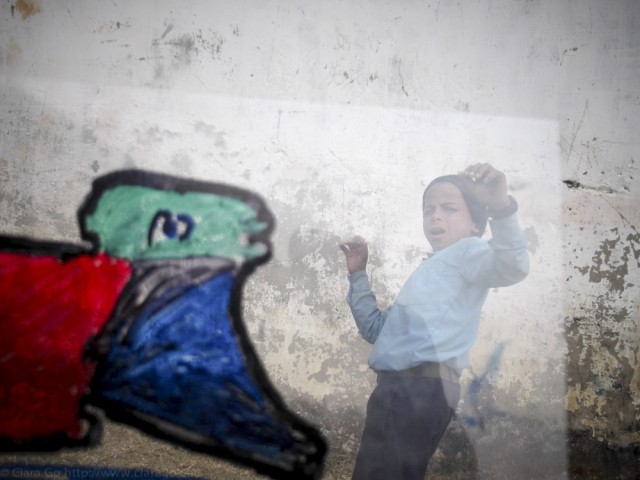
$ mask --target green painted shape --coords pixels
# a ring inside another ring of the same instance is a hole
[[[112,256],[129,259],[160,259],[211,256],[241,259],[253,259],[266,253],[266,245],[257,243],[249,244],[248,235],[259,233],[267,228],[267,224],[256,219],[256,212],[247,204],[239,200],[210,193],[191,192],[183,193],[159,190],[140,186],[118,186],[103,192],[94,211],[86,220],[86,228],[99,236],[101,250]],[[148,244],[149,229],[156,214],[163,209],[176,214],[188,214],[197,222],[190,237],[184,240],[166,239]]]

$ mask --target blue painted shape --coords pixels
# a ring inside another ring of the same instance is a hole
[[[96,396],[118,403],[196,432],[228,448],[245,450],[258,455],[275,458],[295,443],[288,428],[272,416],[258,386],[247,371],[245,360],[234,334],[228,307],[235,278],[229,273],[220,273],[204,283],[173,290],[149,303],[128,332],[124,341],[114,344],[105,361],[105,375],[97,386]]]
[[[498,368],[506,347],[506,343],[501,342],[491,355],[487,363],[487,365],[483,373],[471,380],[469,384],[467,393],[468,409],[473,411],[471,414],[460,413],[459,417],[465,424],[471,427],[479,427],[483,429],[486,418],[505,417],[506,413],[486,405],[481,405],[481,401],[480,394],[483,388],[492,388],[487,379],[490,374]]]

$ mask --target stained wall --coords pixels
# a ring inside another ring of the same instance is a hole
[[[530,240],[531,274],[522,284],[491,292],[469,370],[463,376],[464,397],[457,416],[431,466],[434,473],[495,478],[624,478],[639,470],[640,391],[639,242],[637,125],[640,120],[640,5],[634,1],[596,1],[350,2],[346,1],[128,2],[17,0],[0,4],[0,205],[3,233],[80,242],[75,212],[95,176],[117,169],[134,167],[243,186],[261,194],[275,214],[274,258],[252,277],[245,290],[245,323],[271,378],[292,408],[319,426],[332,444],[326,478],[348,478],[374,377],[365,364],[369,347],[359,336],[344,300],[348,281],[337,242],[355,232],[367,237],[371,247],[369,272],[381,305],[388,304],[428,247],[421,234],[420,194],[431,177],[460,170],[469,163],[490,162],[505,171],[520,205],[520,220]],[[92,453],[60,453],[63,461],[150,467],[217,478],[222,467],[198,455],[175,451],[122,426],[108,423],[104,446]]]

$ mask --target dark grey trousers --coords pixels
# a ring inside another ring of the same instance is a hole
[[[365,425],[353,475],[353,480],[424,480],[428,463],[452,418],[460,396],[460,387],[458,383],[444,381],[438,378],[409,376],[379,376],[377,385],[368,401]]]

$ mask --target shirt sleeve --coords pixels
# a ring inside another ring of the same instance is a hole
[[[471,283],[478,284],[491,288],[512,285],[522,280],[527,276],[529,269],[528,240],[520,227],[515,213],[506,217],[490,220],[490,226],[493,237],[487,242],[475,243],[465,252],[463,274],[464,278]]]
[[[370,343],[374,343],[386,319],[387,311],[382,311],[378,307],[376,298],[370,287],[369,280],[365,271],[360,271],[354,273],[349,276],[349,290],[347,296],[347,301],[358,328],[363,338]]]

